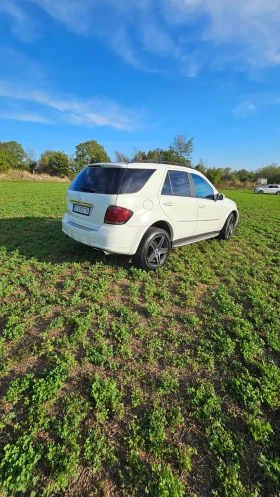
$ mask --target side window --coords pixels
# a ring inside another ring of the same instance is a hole
[[[169,170],[166,177],[162,190],[161,194],[164,195],[182,196],[187,197],[191,197],[191,190],[187,172],[179,171]]]
[[[169,173],[171,183],[172,187],[173,195],[180,196],[191,196],[191,192],[190,187],[188,176],[186,172],[176,171],[170,170]]]
[[[121,186],[118,193],[121,194],[137,193],[143,188],[154,172],[156,170],[148,169],[138,169],[128,168],[124,170]]]
[[[172,195],[172,191],[170,182],[169,173],[167,173],[163,187],[161,193],[163,195]]]
[[[187,172],[170,170],[169,173],[171,184],[173,195],[178,196],[185,196],[190,197],[191,195],[191,191],[188,177]]]
[[[198,174],[191,174],[194,184],[197,198],[211,199],[214,200],[214,193],[212,188],[207,181],[205,181],[203,177],[196,175]]]

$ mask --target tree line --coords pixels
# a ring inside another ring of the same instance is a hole
[[[17,141],[0,142],[0,173],[13,169],[27,170],[32,173],[35,172],[39,174],[45,173],[54,176],[73,178],[86,165],[90,163],[101,162],[111,162],[111,159],[102,145],[95,140],[91,140],[78,144],[75,148],[74,154],[68,155],[62,151],[46,150],[37,158],[32,150],[25,150]],[[213,183],[217,185],[221,183],[228,182],[233,184],[255,182],[261,177],[267,179],[269,183],[280,183],[280,166],[274,163],[254,171],[250,171],[246,169],[233,170],[230,168],[209,168],[206,162],[201,158],[197,164],[193,164],[192,158],[193,148],[193,138],[189,139],[184,135],[177,134],[174,138],[172,142],[167,149],[156,148],[152,149],[147,152],[135,149],[130,156],[128,156],[119,151],[115,151],[114,161],[118,162],[141,161],[154,161],[175,163],[194,168],[204,174]]]

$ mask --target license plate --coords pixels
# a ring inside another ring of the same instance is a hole
[[[84,215],[89,216],[90,210],[90,208],[88,207],[75,204],[73,204],[73,211]]]

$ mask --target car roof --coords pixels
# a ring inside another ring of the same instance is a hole
[[[181,169],[182,171],[195,172],[200,174],[200,172],[189,167],[180,164],[165,162],[142,161],[134,161],[130,162],[102,162],[89,164],[85,167],[98,167],[96,166],[105,167],[128,168],[136,168],[151,169],[149,168],[157,169],[161,169],[165,166],[172,168]]]

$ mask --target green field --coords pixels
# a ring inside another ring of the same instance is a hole
[[[233,190],[224,192],[239,205],[240,221],[230,242],[211,240],[174,250],[164,268],[154,273],[136,269],[127,257],[117,256],[106,257],[65,237],[61,231],[61,220],[65,206],[66,184],[33,184],[21,182],[1,182],[0,187],[0,379],[0,494],[12,496],[87,496],[218,497],[275,497],[280,495],[280,395],[279,340],[280,320],[279,298],[280,280],[280,197]]]

